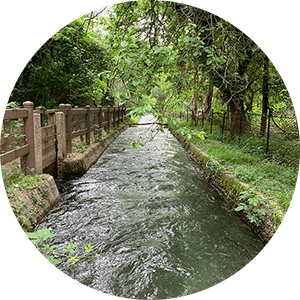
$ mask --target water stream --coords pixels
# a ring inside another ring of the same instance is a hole
[[[104,153],[98,161],[86,174],[81,177],[66,181],[57,181],[63,200],[51,212],[42,224],[37,229],[48,227],[56,235],[50,242],[61,248],[70,243],[79,243],[76,251],[76,255],[84,255],[84,247],[90,243],[99,257],[91,259],[82,259],[74,265],[64,261],[57,265],[59,269],[81,283],[95,289],[112,295],[135,299],[160,299],[173,298],[194,293],[210,287],[228,278],[246,265],[262,250],[263,244],[237,216],[229,208],[226,202],[201,178],[201,172],[189,159],[185,151],[167,129],[158,133],[154,140],[135,150],[131,144],[133,139],[146,134],[150,129],[144,126],[130,128],[121,134]],[[140,122],[147,122],[151,116],[147,116]]]

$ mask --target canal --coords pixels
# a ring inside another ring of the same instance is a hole
[[[81,283],[99,291],[126,298],[137,299],[167,299],[192,294],[211,287],[233,275],[253,259],[264,248],[262,243],[228,206],[227,202],[214,191],[201,176],[201,171],[189,158],[186,152],[174,137],[166,128],[159,132],[152,141],[136,149],[132,147],[132,141],[149,134],[149,128],[144,126],[130,128],[121,134],[104,153],[95,165],[83,176],[70,180],[57,182],[63,200],[55,207],[44,221],[36,229],[48,228],[57,235],[50,241],[61,249],[68,244],[79,243],[76,251],[76,255],[84,255],[84,247],[90,243],[94,249],[93,254],[98,254],[98,258],[82,259],[73,265],[64,260],[57,266],[60,270]],[[148,122],[152,116],[146,116],[141,122]]]

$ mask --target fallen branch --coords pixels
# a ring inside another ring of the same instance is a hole
[[[151,123],[127,123],[125,124],[130,126],[145,125],[152,125],[156,124],[162,126],[168,126],[168,124],[166,123],[158,123],[155,122]]]

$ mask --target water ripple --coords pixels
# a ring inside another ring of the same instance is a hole
[[[262,244],[236,215],[227,209],[225,203],[207,184],[200,179],[195,166],[191,163],[182,147],[166,129],[158,134],[152,142],[138,149],[132,149],[131,144],[132,139],[144,134],[147,129],[140,127],[130,128],[119,137],[106,151],[96,164],[82,177],[66,181],[57,181],[63,199],[38,228],[49,227],[52,232],[58,234],[50,241],[62,248],[69,243],[79,242],[78,249],[82,249],[89,243],[93,244],[94,253],[100,254],[98,258],[82,260],[71,266],[66,262],[59,263],[58,268],[73,278],[90,287],[103,292],[127,298],[138,299],[164,299],[187,295],[210,287],[224,280],[245,266],[263,248]],[[76,250],[82,256],[81,250]]]

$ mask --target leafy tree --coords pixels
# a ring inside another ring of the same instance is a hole
[[[181,4],[163,1],[150,0],[142,0],[137,2],[132,2],[115,5],[106,19],[106,30],[109,43],[114,45],[114,58],[116,62],[114,70],[114,79],[123,84],[118,95],[126,104],[132,105],[137,112],[137,106],[145,106],[152,89],[163,89],[166,95],[164,100],[156,101],[156,109],[163,112],[174,108],[178,105],[182,106],[182,99],[184,99],[184,106],[192,108],[194,119],[199,105],[209,111],[213,106],[223,109],[228,108],[231,112],[231,131],[233,135],[239,129],[240,119],[246,121],[246,112],[252,112],[254,104],[261,107],[264,99],[264,111],[267,94],[263,84],[266,72],[264,52],[248,37],[229,23],[212,14],[197,8]],[[278,74],[271,64],[268,79],[268,87],[269,103],[274,102],[274,96],[280,92],[286,95],[285,101],[291,103]],[[250,122],[243,122],[242,132],[251,129],[246,125]],[[219,97],[212,98],[217,92]],[[276,83],[272,85],[272,77]]]
[[[100,74],[106,69],[106,60],[107,55],[100,43],[100,41],[96,33],[90,30],[90,23],[93,13],[89,16],[85,16],[76,20],[63,28],[48,40],[35,54],[31,59],[20,76],[14,88],[10,98],[10,102],[21,103],[29,99],[34,102],[36,106],[42,105],[48,108],[57,106],[61,103],[69,103],[80,106],[87,104],[97,103],[107,91],[107,87]]]
[[[265,122],[266,110],[268,106],[278,110],[285,107],[292,112],[292,103],[282,79],[272,64],[258,46],[242,32],[226,21],[210,13],[194,7],[183,4],[156,0],[141,0],[122,3],[106,9],[104,15],[101,11],[92,13],[76,20],[51,37],[32,58],[21,75],[12,93],[11,101],[19,103],[31,98],[37,105],[53,107],[63,102],[68,102],[74,105],[82,106],[86,104],[101,105],[126,105],[130,113],[135,114],[155,113],[159,116],[169,115],[171,111],[181,111],[189,109],[195,120],[199,109],[204,109],[207,120],[212,108],[220,110],[230,109],[231,123],[230,127],[232,135],[239,130],[240,119],[244,120],[241,130],[245,132],[250,130],[250,120],[247,120],[247,112],[259,112],[263,115],[261,121],[262,135]]]

